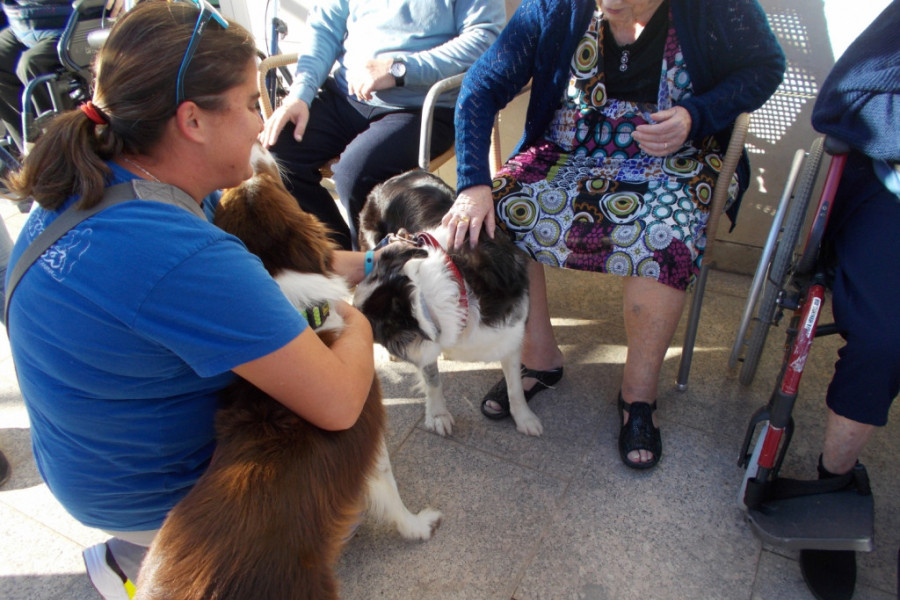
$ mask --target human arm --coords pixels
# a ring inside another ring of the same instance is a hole
[[[326,430],[335,431],[347,429],[355,423],[364,405],[373,381],[374,374],[373,341],[371,328],[366,318],[354,308],[343,302],[331,305],[343,317],[345,325],[342,333],[330,347],[326,346],[309,326],[288,344],[269,354],[235,367],[234,372],[259,388],[314,425]]]
[[[462,84],[455,114],[457,173],[457,187],[460,192],[473,185],[490,185],[492,177],[489,159],[492,129],[495,116],[531,81],[531,89],[526,116],[525,133],[519,143],[519,147],[543,134],[560,99],[568,79],[568,67],[578,41],[568,33],[568,21],[587,21],[593,13],[592,3],[581,3],[574,0],[523,0],[498,39],[467,72]],[[573,5],[579,6],[583,14],[572,15]]]
[[[200,233],[212,241],[207,243],[195,232],[189,237],[176,232],[182,259],[165,261],[134,293],[147,289],[147,294],[131,303],[140,307],[132,327],[144,336],[176,355],[201,378],[212,377],[231,371],[247,376],[250,381],[315,425],[325,428],[342,427],[351,419],[365,397],[366,388],[359,394],[364,379],[372,380],[372,371],[366,366],[371,358],[371,333],[365,320],[355,311],[336,306],[335,311],[349,314],[350,323],[342,334],[336,350],[325,347],[310,330],[303,318],[259,260],[236,239],[210,226]],[[317,398],[297,393],[301,387],[320,394]],[[366,345],[370,356],[367,360],[360,352]],[[341,383],[327,373],[341,373]],[[336,405],[321,408],[318,403]]]
[[[309,118],[309,107],[329,73],[337,57],[342,51],[343,38],[346,32],[347,0],[327,0],[315,3],[309,17],[302,45],[298,53],[298,61],[295,68],[294,79],[287,95],[265,122],[260,141],[267,148],[275,144],[284,127],[290,122],[294,124],[294,137],[298,142],[302,140]]]
[[[395,81],[389,70],[396,57],[406,64],[404,87],[427,88],[442,79],[465,71],[495,40],[505,20],[505,9],[502,0],[458,0],[454,2],[434,2],[430,0],[399,0],[394,8],[404,16],[373,14],[364,6],[353,7],[346,44],[347,54],[342,60],[349,93],[362,100],[370,100],[372,92],[395,87]]]
[[[367,253],[365,252],[339,250],[335,252],[332,261],[331,267],[334,272],[342,277],[351,285],[355,285],[362,281],[366,274],[366,267],[365,262]],[[384,248],[379,248],[373,251],[373,265],[378,261]]]
[[[308,17],[306,30],[303,34],[298,52],[299,56],[289,96],[304,101],[308,107],[327,77],[339,55],[343,52],[349,14],[349,0],[322,0],[314,3]]]
[[[505,5],[502,0],[458,0],[452,3],[453,14],[448,16],[452,20],[450,27],[455,35],[441,44],[428,48],[411,47],[412,52],[402,51],[397,54],[402,56],[407,65],[406,86],[430,86],[441,79],[466,71],[491,45],[497,38],[506,20]],[[423,46],[422,42],[417,42],[416,46]],[[438,31],[431,35],[439,35]]]
[[[768,23],[766,15],[756,0],[707,0],[699,3],[689,0],[672,0],[675,27],[681,41],[686,64],[695,93],[679,103],[690,113],[691,120],[690,139],[697,139],[726,130],[740,113],[756,110],[773,94],[782,80],[785,69],[785,57]]]
[[[507,105],[530,80],[534,79],[528,111],[531,120],[536,91],[558,86],[553,79],[556,75],[553,68],[535,69],[540,55],[558,54],[565,45],[564,35],[544,21],[544,16],[564,13],[565,3],[552,0],[524,0],[496,41],[470,69],[463,80],[455,116],[458,197],[453,206],[444,218],[443,223],[449,227],[454,246],[459,248],[467,232],[471,243],[477,243],[482,225],[486,228],[489,236],[493,237],[494,221],[489,156],[493,123],[497,112]],[[554,46],[549,47],[541,46],[543,31],[553,31],[546,39]],[[469,218],[467,226],[459,227],[455,225],[462,218]]]

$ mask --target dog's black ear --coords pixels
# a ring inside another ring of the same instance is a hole
[[[413,309],[413,294],[417,293],[411,280],[397,270],[376,271],[376,282],[371,292],[357,308],[367,317],[371,324],[375,341],[386,347],[394,354],[402,357],[406,353],[401,349],[411,341],[417,338],[430,339],[420,326]]]

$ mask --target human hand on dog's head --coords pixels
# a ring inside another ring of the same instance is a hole
[[[475,185],[460,192],[451,208],[442,220],[442,224],[448,228],[448,244],[454,249],[461,248],[468,233],[470,244],[473,248],[477,245],[482,226],[483,225],[488,237],[493,238],[495,226],[494,205],[490,185]]]

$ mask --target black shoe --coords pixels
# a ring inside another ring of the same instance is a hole
[[[508,393],[505,378],[496,383],[484,397],[481,404],[481,412],[488,418],[494,420],[500,420],[510,416],[510,409]],[[522,364],[521,369],[521,378],[532,378],[537,380],[532,388],[524,392],[526,402],[540,392],[546,389],[552,389],[563,377],[563,367],[545,371],[539,371],[527,368]],[[500,410],[493,410],[486,405],[490,400],[500,406]]]
[[[853,596],[856,579],[856,552],[847,550],[833,551],[804,549],[800,551],[799,563],[803,578],[809,589],[817,600],[848,600]],[[819,454],[817,469],[819,481],[829,481],[846,480],[847,484],[841,489],[858,488],[860,493],[871,494],[865,469],[857,460],[855,468],[843,475],[832,473],[824,467],[822,454]]]
[[[814,597],[818,600],[850,600],[853,596],[856,579],[856,553],[852,551],[801,550],[799,560],[800,567],[803,578]]]
[[[645,402],[634,402],[630,404],[625,403],[620,391],[617,404],[620,423],[624,422],[624,413],[628,411],[629,421],[621,426],[618,443],[620,457],[623,463],[630,468],[640,470],[652,468],[657,464],[661,456],[662,448],[660,429],[653,425],[652,414],[657,408],[656,402],[649,404]],[[646,450],[653,454],[653,458],[645,462],[630,461],[627,454],[636,450]]]

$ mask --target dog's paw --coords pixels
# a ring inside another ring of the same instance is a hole
[[[543,428],[541,423],[537,416],[531,414],[516,420],[516,428],[518,432],[531,436],[539,436],[543,433]]]
[[[452,416],[449,412],[440,413],[440,414],[430,415],[426,415],[425,424],[425,428],[442,436],[452,435],[452,427],[455,422]]]
[[[442,517],[442,513],[436,510],[429,508],[425,508],[416,515],[410,515],[410,517],[398,524],[398,530],[401,536],[409,540],[427,540],[431,538],[441,523]]]

